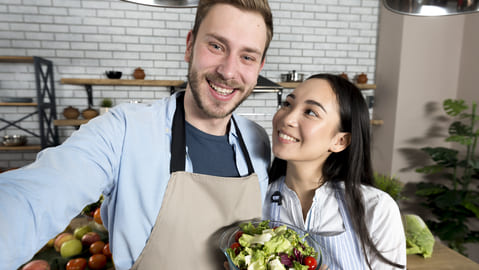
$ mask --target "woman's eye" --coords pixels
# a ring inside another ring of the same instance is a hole
[[[281,104],[281,108],[288,107],[290,107],[290,103],[287,101],[283,101]]]
[[[309,110],[309,109],[304,112],[309,116],[319,117],[318,116],[318,114],[312,110]]]

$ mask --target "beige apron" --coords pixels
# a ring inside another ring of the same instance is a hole
[[[157,220],[145,247],[132,268],[140,270],[163,269],[169,270],[180,269],[223,269],[223,262],[227,260],[218,247],[218,238],[222,228],[241,220],[261,217],[261,210],[262,204],[258,178],[253,171],[252,165],[241,135],[237,129],[241,147],[247,160],[250,175],[245,177],[220,177],[184,172],[185,155],[184,130],[184,116],[183,101],[182,96],[178,98],[172,131],[172,155],[170,167],[172,172]]]

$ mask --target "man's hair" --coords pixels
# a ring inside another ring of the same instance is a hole
[[[266,25],[267,30],[267,34],[265,48],[262,58],[263,61],[265,55],[273,36],[273,22],[271,10],[267,0],[200,0],[198,4],[195,21],[192,31],[195,40],[200,26],[202,22],[212,7],[217,4],[226,4],[231,5],[241,10],[245,11],[258,12],[263,18]],[[233,17],[228,19],[234,19]]]

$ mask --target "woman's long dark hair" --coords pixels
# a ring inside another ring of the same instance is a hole
[[[347,80],[339,76],[330,74],[316,74],[307,79],[323,79],[328,81],[335,94],[339,105],[340,115],[340,132],[347,132],[351,134],[351,142],[349,146],[341,152],[336,153],[332,152],[323,165],[322,174],[324,181],[332,181],[336,182],[343,181],[345,186],[345,194],[344,199],[354,228],[361,242],[362,250],[366,257],[366,262],[371,270],[371,265],[366,250],[369,250],[383,261],[396,267],[404,268],[404,266],[393,262],[383,256],[378,250],[371,238],[366,226],[365,219],[365,208],[360,189],[361,184],[370,186],[374,185],[373,171],[372,166],[370,148],[370,121],[368,108],[360,90],[353,84]],[[286,174],[286,161],[275,157],[269,172],[269,176],[270,182],[275,181]]]

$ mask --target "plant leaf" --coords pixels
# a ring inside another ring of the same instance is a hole
[[[449,127],[448,131],[450,135],[466,135],[470,136],[472,132],[471,131],[471,127],[468,125],[463,124],[462,122],[456,121],[449,126]]]
[[[463,199],[460,193],[453,190],[447,190],[437,197],[436,196],[435,201],[438,207],[442,209],[446,209],[451,208],[453,209],[463,204]]]
[[[477,218],[479,218],[479,208],[477,204],[476,206],[473,202],[467,201],[463,203],[464,207],[474,213]]]
[[[460,116],[460,118],[465,119],[465,118],[470,119],[475,121],[479,120],[479,115],[474,115],[470,113],[462,113]]]
[[[443,107],[446,113],[451,116],[456,116],[466,109],[468,109],[468,106],[466,105],[464,100],[458,100],[446,99],[443,103]]]
[[[436,165],[433,165],[425,166],[421,168],[417,168],[416,171],[416,172],[420,173],[431,174],[441,172],[444,168],[444,166],[434,164]]]
[[[449,137],[444,141],[451,142],[455,142],[459,143],[463,145],[472,145],[473,143],[473,138],[472,138],[468,136],[456,135],[454,135]]]
[[[479,170],[479,160],[469,160],[469,163],[470,167],[476,170]]]
[[[422,183],[418,183],[417,186],[416,195],[426,197],[437,195],[442,193],[446,191],[447,189],[446,187],[440,184],[429,183],[425,183],[421,182]]]
[[[448,167],[452,167],[456,164],[457,160],[458,151],[456,150],[443,147],[426,147],[420,149],[427,153],[428,153],[434,161],[441,165]]]

